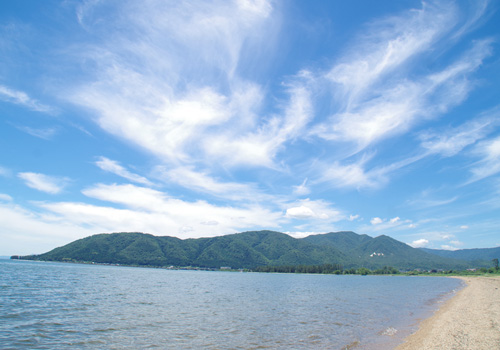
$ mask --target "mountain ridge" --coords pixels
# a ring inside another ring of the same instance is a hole
[[[500,247],[495,247],[491,248],[474,248],[468,249],[448,250],[436,249],[424,248],[420,248],[422,251],[444,257],[448,257],[472,262],[477,261],[483,261],[487,260],[490,261],[493,259],[500,257]]]
[[[154,236],[150,234],[136,232],[102,233],[80,239],[42,254],[19,257],[25,259],[55,261],[73,261],[162,267],[167,266],[188,266],[214,268],[225,266],[236,268],[255,268],[261,266],[289,266],[335,264],[350,268],[354,267],[379,268],[390,266],[400,269],[464,269],[470,267],[482,267],[477,263],[443,256],[412,247],[385,235],[381,235],[374,238],[367,235],[360,235],[351,231],[330,232],[325,234],[311,235],[304,238],[294,238],[284,233],[266,230],[250,231],[208,238],[184,239],[168,236]]]

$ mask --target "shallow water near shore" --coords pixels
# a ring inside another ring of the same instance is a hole
[[[428,316],[446,299],[462,286],[462,280],[437,277],[370,276],[354,276],[180,271],[160,269],[0,260],[0,349],[101,349],[328,349],[392,349],[417,328],[419,320]]]

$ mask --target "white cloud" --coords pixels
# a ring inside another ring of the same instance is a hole
[[[301,207],[293,207],[286,210],[286,217],[290,218],[301,219],[307,219],[313,217],[317,216],[316,215],[310,208],[303,206],[299,206]]]
[[[13,198],[9,195],[1,193],[0,194],[0,201],[2,201],[9,202],[13,200]]]
[[[323,165],[324,168],[321,172],[318,182],[328,182],[331,186],[339,188],[353,187],[358,189],[361,188],[376,188],[386,183],[387,179],[386,175],[388,168],[377,168],[369,170],[365,170],[367,162],[373,157],[364,155],[361,159],[355,162],[344,165],[337,161],[336,160],[333,164]]]
[[[412,223],[411,220],[401,220],[401,218],[400,217],[396,217],[389,219],[377,217],[375,217],[370,220],[371,226],[368,226],[364,228],[364,230],[369,231],[375,231],[392,230],[403,225],[408,225]]]
[[[156,234],[165,234],[181,232],[182,227],[188,226],[193,228],[193,232],[181,238],[193,238],[205,236],[212,236],[237,232],[242,229],[257,228],[269,228],[278,227],[283,220],[281,212],[272,211],[257,204],[249,204],[239,207],[214,205],[201,200],[193,202],[172,198],[163,192],[133,185],[108,185],[100,184],[83,190],[83,195],[122,206],[126,209],[91,206],[80,203],[41,203],[40,206],[57,214],[78,221],[82,219],[106,227],[110,227],[114,231],[119,229],[144,231]],[[106,221],[109,216],[114,216],[107,224]],[[210,222],[214,225],[206,225]]]
[[[190,167],[180,167],[169,169],[164,166],[159,166],[155,168],[155,175],[159,178],[170,183],[175,183],[191,190],[197,191],[232,200],[242,200],[254,202],[269,199],[271,196],[266,195],[253,184],[248,184],[232,182],[222,182],[205,172],[197,171]]]
[[[194,231],[194,228],[190,226],[184,226],[179,229],[179,233],[184,234],[184,235]]]
[[[427,49],[441,37],[453,24],[453,18],[456,9],[452,6],[440,7],[424,5],[422,9],[413,9],[397,17],[392,17],[373,23],[366,30],[367,34],[354,44],[348,55],[338,64],[331,69],[327,77],[341,86],[352,100],[363,94],[369,87],[395,69],[406,63],[411,58]]]
[[[391,219],[388,221],[392,224],[394,224],[398,222],[399,220],[400,222],[400,218],[399,217],[395,217]]]
[[[335,141],[353,142],[357,143],[358,147],[356,151],[360,151],[369,145],[382,139],[402,133],[408,130],[412,124],[419,108],[418,104],[420,96],[418,87],[412,84],[408,84],[404,86],[398,86],[384,92],[383,96],[366,101],[358,106],[354,106],[348,111],[336,113],[331,117],[328,124],[319,125],[316,129],[316,134],[324,139]]]
[[[463,246],[464,243],[460,241],[457,240],[453,240],[449,242],[451,244],[456,247]]]
[[[434,132],[427,131],[420,134],[421,146],[428,150],[431,153],[440,154],[448,157],[456,155],[468,146],[487,136],[499,122],[498,114],[499,116],[498,107],[492,111],[488,112],[486,117],[481,117],[465,123],[455,128],[446,130],[432,131]]]
[[[51,194],[57,194],[61,192],[68,183],[68,178],[63,178],[50,176],[38,173],[26,172],[21,172],[23,173],[18,173],[18,177],[23,180],[28,187],[44,192]]]
[[[327,179],[331,182],[337,187],[372,187],[376,184],[371,177],[365,172],[363,165],[364,162],[350,164],[348,165],[342,165],[336,161],[328,170],[324,172],[322,177],[325,181]]]
[[[467,9],[469,11],[467,19],[463,25],[455,31],[452,37],[454,40],[465,34],[469,32],[487,19],[494,11],[490,7],[491,0],[478,0],[471,3],[472,6]]]
[[[459,248],[449,245],[448,245],[444,244],[446,245],[441,245],[441,249],[446,250],[452,250],[450,251],[458,250]]]
[[[52,139],[56,134],[57,134],[58,130],[57,128],[33,128],[25,126],[17,127],[17,128],[24,132],[28,133],[28,134],[41,139],[48,140]]]
[[[428,130],[419,137],[424,154],[409,158],[405,153],[414,148],[398,148],[400,142],[378,144],[381,140],[407,133],[412,142],[412,128],[440,116],[464,100],[474,85],[471,76],[491,52],[492,40],[477,41],[456,60],[449,59],[465,47],[454,41],[473,27],[487,11],[487,2],[469,5],[467,13],[459,14],[456,3],[422,3],[421,8],[408,10],[361,28],[365,34],[352,41],[348,53],[341,57],[323,57],[321,62],[308,61],[309,67],[297,67],[298,61],[271,74],[261,67],[273,62],[272,69],[288,53],[278,43],[281,4],[261,0],[228,2],[223,0],[182,2],[157,0],[106,2],[91,0],[77,3],[77,18],[83,30],[70,45],[62,40],[57,44],[65,50],[58,50],[61,76],[50,76],[58,96],[85,108],[103,130],[161,159],[155,175],[176,191],[178,185],[191,190],[184,198],[207,198],[206,194],[235,203],[219,205],[207,202],[175,199],[163,192],[131,185],[93,185],[82,191],[84,195],[107,202],[101,206],[78,203],[38,203],[44,212],[43,220],[64,220],[72,225],[76,222],[101,230],[128,225],[136,230],[182,232],[190,235],[224,233],[242,228],[295,223],[302,218],[303,232],[312,232],[341,219],[355,221],[360,215],[345,216],[329,202],[308,200],[293,202],[291,198],[308,195],[313,187],[328,192],[327,185],[338,188],[376,189],[388,183],[391,175],[404,167],[429,155],[455,156],[464,150],[474,148],[479,161],[472,166],[474,180],[497,174],[499,159],[493,140],[485,140],[498,119],[498,114],[444,130]],[[101,156],[96,165],[133,183],[153,187],[152,182],[132,167]],[[0,99],[33,110],[51,112],[49,108],[24,92],[0,85]],[[66,182],[43,174],[20,173],[19,177],[31,187],[50,193],[60,193]],[[407,226],[408,220],[388,217],[372,219],[372,231]],[[23,131],[48,140],[55,135],[55,129],[22,127]],[[428,206],[448,204],[458,198],[439,200],[426,199]],[[270,193],[294,193],[288,198],[265,194],[262,186],[268,186]],[[390,158],[389,146],[394,146],[404,160]],[[78,67],[82,75],[71,77],[66,67]],[[320,68],[326,62],[335,62],[325,70]],[[47,57],[54,57],[54,50],[44,51]],[[298,225],[288,229],[299,235]],[[345,52],[341,46],[329,52]],[[73,31],[65,38],[75,39]],[[382,165],[376,157],[386,159]],[[268,167],[255,170],[248,167]],[[237,182],[243,178],[251,182]]]
[[[213,220],[209,221],[200,222],[200,224],[210,226],[217,226],[219,223],[217,221]]]
[[[106,33],[100,46],[91,48],[86,46],[82,56],[96,63],[97,71],[87,75],[99,78],[82,86],[73,87],[67,98],[71,101],[96,111],[98,124],[108,132],[128,140],[163,158],[166,162],[191,164],[195,161],[203,161],[210,165],[213,158],[229,165],[257,165],[272,166],[274,156],[282,143],[295,136],[302,125],[300,104],[306,92],[291,88],[291,108],[278,118],[270,118],[269,123],[259,121],[256,114],[264,95],[259,85],[241,79],[236,72],[242,50],[252,49],[253,56],[268,48],[262,39],[268,42],[278,22],[271,14],[274,8],[268,1],[208,2],[201,1],[195,4],[185,3],[146,2],[139,5],[134,2],[126,2],[115,9],[119,14],[110,21],[101,21],[98,2],[79,7],[78,16],[81,24],[94,33]],[[122,31],[125,26],[131,31]]]
[[[464,225],[460,226],[460,228],[461,229],[465,230],[469,228],[469,226],[467,225]]]
[[[496,138],[480,142],[475,148],[474,153],[475,154],[482,158],[471,168],[472,176],[468,183],[470,183],[481,180],[485,178],[496,174],[500,172],[500,137],[496,137]]]
[[[438,199],[428,198],[429,196],[427,192],[428,191],[424,191],[422,198],[408,201],[409,204],[416,206],[420,208],[426,208],[440,206],[446,205],[454,202],[460,197],[456,196],[448,199]]]
[[[419,248],[426,247],[429,243],[430,242],[426,239],[422,238],[423,239],[420,239],[413,241],[410,245],[415,248]]]
[[[343,219],[344,215],[340,211],[335,208],[333,208],[331,204],[322,200],[315,200],[305,199],[296,202],[289,207],[286,211],[285,217],[292,219],[303,219],[301,220],[311,219],[323,221],[326,223],[331,223],[339,221]]]
[[[266,17],[269,16],[273,9],[271,4],[266,0],[238,0],[237,5],[242,8],[245,9],[246,12],[253,13],[258,16],[262,17]]]
[[[384,139],[405,133],[423,120],[441,115],[464,99],[472,85],[466,78],[480,66],[491,49],[491,41],[477,41],[470,50],[457,60],[421,74],[412,69],[437,46],[446,51],[451,45],[449,38],[458,27],[465,33],[485,10],[483,5],[475,7],[464,26],[460,26],[461,19],[455,4],[427,4],[372,23],[366,30],[366,35],[354,40],[347,53],[326,71],[303,68],[283,79],[282,90],[275,93],[267,90],[266,83],[243,77],[240,70],[249,51],[257,64],[263,51],[267,60],[278,50],[273,43],[280,28],[280,10],[267,1],[225,2],[166,3],[154,1],[139,5],[129,1],[115,8],[111,5],[106,12],[116,11],[117,15],[105,22],[102,17],[103,5],[99,2],[88,2],[78,7],[78,20],[86,30],[103,38],[98,45],[82,45],[77,55],[87,62],[86,81],[68,89],[67,100],[95,111],[96,121],[103,129],[160,157],[173,181],[187,188],[231,199],[228,189],[235,184],[217,179],[218,170],[231,171],[235,167],[264,167],[287,172],[290,159],[295,159],[294,143],[304,141],[334,143],[355,154]],[[378,188],[387,183],[391,173],[423,156],[385,166],[369,167],[370,156],[364,156],[356,162],[342,156],[318,161],[313,174],[321,174],[317,180],[310,177],[312,183],[327,182],[335,187]],[[295,195],[306,195],[309,190],[304,184],[295,188]],[[332,102],[325,107],[322,100],[325,93]],[[190,187],[182,173],[195,180]]]
[[[293,186],[294,190],[293,191],[294,194],[299,195],[308,195],[310,192],[309,188],[306,185],[307,181],[307,177],[302,183],[302,184],[297,186]]]
[[[319,166],[321,175],[315,181],[321,183],[327,182],[330,186],[341,188],[353,188],[360,189],[364,188],[373,189],[377,189],[387,184],[390,178],[390,174],[422,159],[426,155],[419,154],[388,165],[378,166],[368,169],[368,163],[374,156],[374,154],[369,155],[363,154],[361,158],[355,162],[350,162],[344,165],[337,161],[332,164],[322,164]]]
[[[464,77],[474,72],[491,52],[491,41],[485,40],[474,43],[473,48],[464,54],[459,60],[440,71],[412,81],[406,78],[384,86],[371,86],[372,81],[357,82],[353,79],[356,85],[348,89],[348,100],[353,99],[344,109],[333,113],[328,122],[316,126],[313,133],[326,140],[354,142],[358,145],[355,153],[380,140],[406,132],[422,118],[433,118],[445,112],[451,107],[463,101],[472,86]],[[376,94],[369,94],[360,98],[357,95],[360,89],[364,90],[367,86],[376,91]],[[345,80],[351,81],[351,78]]]
[[[370,222],[373,225],[378,225],[384,222],[383,221],[382,219],[378,217],[375,217],[371,219]]]
[[[131,231],[140,232],[146,232],[155,234],[166,235],[177,231],[179,227],[175,222],[172,217],[165,215],[160,215],[146,211],[127,209],[119,209],[111,207],[90,205],[90,204],[71,202],[41,202],[37,204],[47,212],[46,217],[56,222],[61,221],[66,222],[72,225],[85,227],[90,229],[94,232],[127,232]]]
[[[48,217],[19,206],[9,201],[9,203],[0,203],[0,240],[2,244],[0,247],[0,255],[17,255],[40,254],[78,239],[103,231],[96,227],[87,228],[82,225],[71,223],[61,218]]]
[[[287,89],[290,97],[289,103],[283,111],[281,115],[276,115],[270,118],[257,128],[257,131],[240,131],[235,135],[233,131],[220,133],[211,135],[206,138],[205,149],[209,156],[219,158],[229,165],[242,165],[274,167],[274,158],[287,141],[292,141],[301,136],[312,117],[312,107],[310,93],[303,83],[294,83]]]
[[[152,184],[148,179],[142,176],[132,173],[122,166],[116,161],[109,159],[105,157],[99,157],[99,160],[95,164],[100,168],[105,171],[110,172],[114,174],[124,178],[131,181],[145,185],[151,186]]]
[[[54,109],[41,103],[34,99],[33,99],[27,94],[25,92],[12,89],[3,85],[0,85],[0,100],[16,104],[37,112],[53,113]]]
[[[288,232],[283,232],[294,238],[299,239],[304,238],[311,235],[324,234],[325,232],[307,231],[286,231]]]
[[[112,185],[99,184],[89,188],[85,189],[81,192],[86,196],[104,201],[121,204],[131,208],[152,211],[162,211],[169,198],[162,192],[148,188],[140,187],[131,184],[119,185],[116,184]]]

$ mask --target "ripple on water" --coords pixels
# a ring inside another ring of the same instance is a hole
[[[314,348],[337,349],[362,349],[364,344],[398,340],[419,317],[424,317],[441,297],[459,285],[460,281],[449,280],[393,278],[359,278],[355,276],[340,276],[219,273],[215,272],[183,271],[82,265],[23,262],[12,263],[8,261],[0,263],[3,286],[0,290],[2,302],[0,310],[0,349],[44,349],[155,348],[190,349],[196,348],[217,349],[307,349]],[[398,330],[390,335],[390,328]]]

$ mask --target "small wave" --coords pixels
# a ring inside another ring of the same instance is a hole
[[[381,333],[381,335],[389,336],[393,336],[397,334],[398,330],[393,327],[390,327],[388,328]]]
[[[349,350],[354,349],[360,345],[360,341],[356,340],[347,345],[342,348],[342,350]]]
[[[116,331],[119,329],[111,328],[97,328],[99,329],[94,329],[94,332],[99,332],[97,333],[104,332],[111,332]]]

